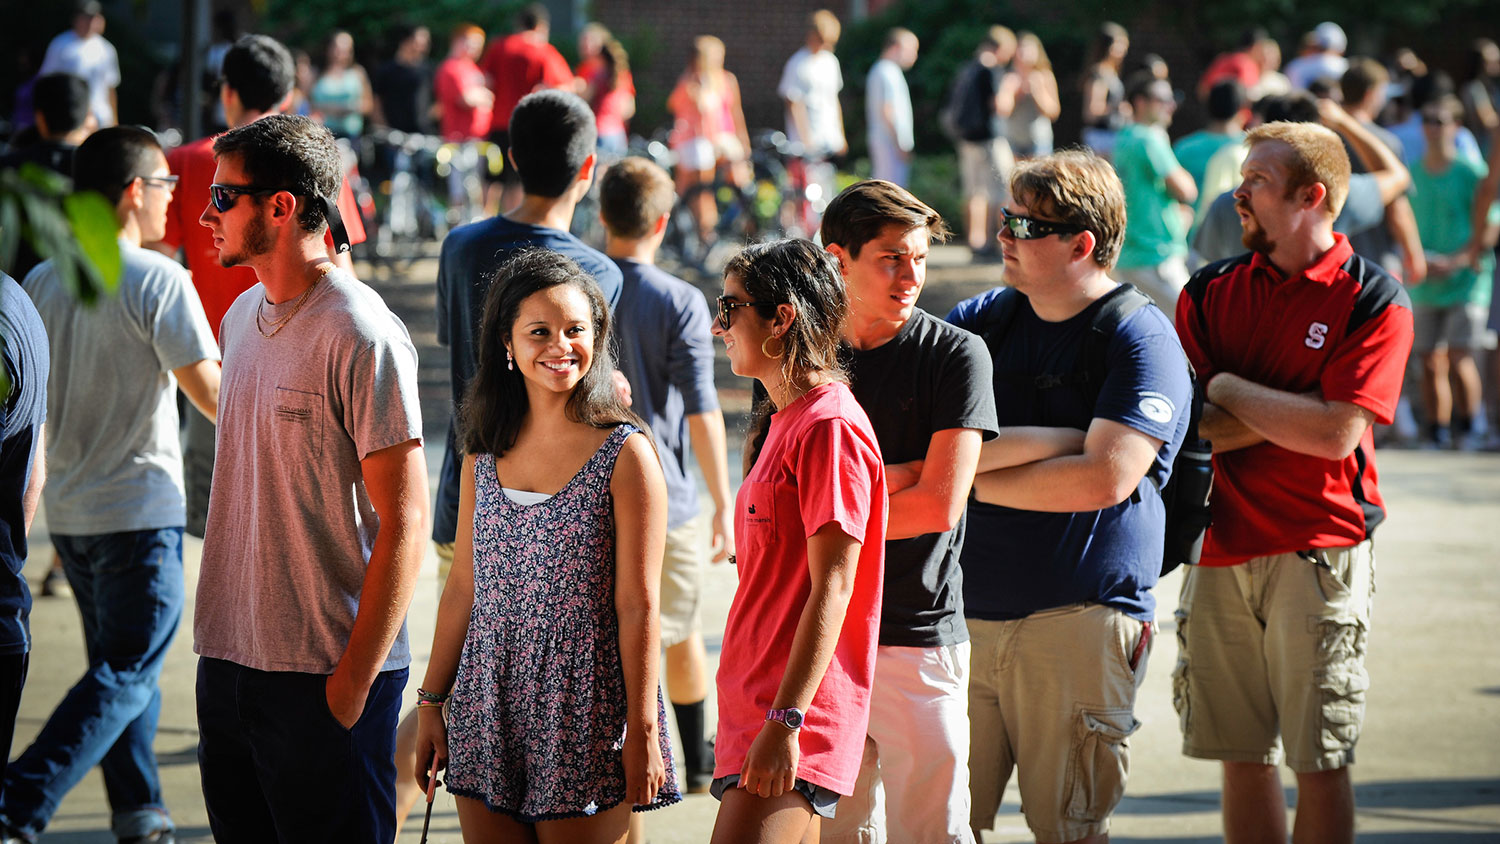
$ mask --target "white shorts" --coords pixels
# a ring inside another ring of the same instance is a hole
[[[870,720],[859,776],[852,795],[840,799],[835,819],[823,821],[821,840],[825,844],[869,844],[886,841],[905,844],[971,844],[968,762],[969,750],[968,686],[970,644],[966,643],[930,648],[879,646],[872,688]]]

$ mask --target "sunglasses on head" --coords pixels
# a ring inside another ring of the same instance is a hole
[[[210,185],[210,195],[211,201],[216,211],[223,213],[229,211],[233,206],[238,196],[244,195],[257,196],[266,196],[274,194],[282,190],[281,188],[264,188],[251,185],[239,186],[214,183]]]
[[[1054,234],[1076,234],[1086,230],[1085,226],[1055,221],[1050,221],[1013,213],[1002,208],[1003,221],[1001,226],[1014,238],[1020,240],[1038,239]]]
[[[224,213],[232,208],[237,198],[242,195],[259,196],[269,196],[287,189],[283,188],[267,188],[251,185],[230,185],[215,183],[210,185],[210,200],[217,212]],[[345,253],[350,251],[350,240],[336,203],[315,195],[311,200],[318,203],[327,220],[337,253]]]
[[[729,331],[731,326],[731,319],[732,311],[737,308],[751,306],[759,303],[753,301],[739,302],[735,301],[729,296],[721,295],[716,299],[717,307],[717,320],[720,328],[725,331]]]

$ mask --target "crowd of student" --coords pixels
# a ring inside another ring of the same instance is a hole
[[[1488,290],[1500,171],[1463,151],[1458,118],[1475,110],[1493,165],[1500,139],[1491,87],[1448,101],[1436,73],[1411,84],[1424,149],[1406,164],[1368,128],[1386,84],[1375,63],[1340,65],[1341,31],[1323,24],[1287,84],[1338,77],[1345,104],[1288,93],[1263,96],[1244,135],[1245,90],[1274,83],[1265,40],[1251,35],[1198,85],[1219,121],[1210,134],[1166,142],[1176,92],[1157,70],[1121,83],[1124,30],[1107,25],[1088,83],[1093,151],[1048,149],[1056,91],[1039,41],[993,29],[954,89],[952,117],[986,206],[996,206],[1004,284],[936,317],[918,308],[930,245],[950,234],[939,214],[892,179],[861,180],[831,199],[814,242],[787,238],[748,246],[728,264],[715,302],[653,265],[677,191],[671,176],[643,158],[620,159],[600,175],[605,125],[579,93],[533,82],[509,94],[474,94],[482,32],[457,32],[450,70],[509,157],[515,201],[444,238],[437,275],[438,340],[450,350],[453,409],[435,505],[429,508],[415,350],[405,326],[353,272],[348,244],[363,238],[332,130],[287,110],[298,74],[292,53],[268,36],[242,36],[222,54],[218,97],[228,132],[166,151],[147,129],[98,125],[86,79],[46,74],[34,86],[43,157],[115,206],[123,269],[118,295],[87,309],[74,302],[55,263],[31,257],[20,284],[0,275],[7,383],[0,501],[5,579],[0,715],[8,740],[28,666],[26,535],[39,500],[83,618],[90,665],[0,785],[0,835],[34,841],[68,790],[100,765],[120,841],[173,840],[153,754],[162,661],[181,617],[183,531],[205,537],[193,627],[203,795],[216,841],[387,841],[440,770],[468,840],[621,841],[633,816],[706,789],[721,801],[713,841],[979,841],[1014,775],[1039,842],[1102,841],[1127,783],[1135,696],[1153,648],[1171,479],[1196,412],[1217,473],[1201,562],[1184,577],[1173,688],[1187,755],[1223,762],[1225,837],[1232,841],[1287,839],[1279,764],[1297,774],[1296,840],[1352,841],[1354,797],[1348,774],[1363,717],[1376,529],[1384,517],[1374,463],[1374,427],[1395,421],[1408,352],[1459,363],[1483,338],[1474,301],[1445,299],[1450,287]],[[799,144],[837,153],[836,21],[820,12],[781,82]],[[720,46],[701,38],[678,97],[693,124],[680,144],[706,163],[743,131]],[[430,528],[445,582],[427,671],[401,724],[411,654],[405,618]],[[724,422],[713,383],[713,336],[761,393],[744,447],[744,481],[732,496]],[[699,606],[706,558],[738,566],[711,714]],[[898,29],[886,41],[876,116],[889,118],[894,166],[910,161],[898,76],[916,57],[915,36]],[[358,132],[350,43],[334,36],[324,102],[346,86],[340,131]],[[600,253],[567,231],[597,176],[607,247]],[[1187,208],[1217,165],[1239,175],[1201,213],[1191,276]],[[501,42],[496,64],[545,51],[545,21]],[[607,36],[595,30],[601,73],[619,83]],[[700,514],[689,459],[704,476],[714,512]],[[1355,246],[1384,219],[1390,253]],[[97,9],[84,9],[74,39],[98,38]],[[179,446],[178,388],[192,404]],[[1211,231],[1226,254],[1202,254]]]

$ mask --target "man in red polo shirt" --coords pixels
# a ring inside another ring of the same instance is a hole
[[[573,89],[573,73],[565,58],[549,43],[550,15],[541,3],[533,3],[523,8],[517,18],[517,32],[493,41],[479,63],[495,93],[489,139],[508,155],[509,145],[508,131],[511,114],[521,99],[532,92],[547,88]],[[490,211],[508,212],[518,204],[522,193],[519,175],[508,159],[500,180],[503,188],[498,207]]]
[[[222,267],[211,231],[198,222],[207,204],[216,166],[212,150],[215,137],[207,137],[172,150],[167,156],[170,171],[180,179],[167,213],[166,231],[162,240],[151,247],[171,256],[180,248],[216,340],[220,323],[228,308],[241,293],[258,283],[254,272],[246,267]],[[219,94],[229,128],[239,128],[269,114],[279,113],[286,104],[295,80],[295,65],[286,47],[265,35],[245,35],[225,55]],[[187,533],[202,537],[205,527],[215,445],[213,424],[199,414],[187,414],[184,477],[187,500]],[[367,237],[348,180],[341,181],[337,204],[351,244],[363,242]],[[349,254],[336,251],[331,235],[325,237],[331,261],[351,274],[353,269]]]
[[[1354,797],[1348,770],[1363,717],[1368,678],[1363,662],[1374,586],[1371,534],[1385,516],[1374,465],[1372,422],[1391,423],[1412,341],[1411,305],[1403,288],[1374,262],[1359,257],[1331,226],[1346,196],[1350,164],[1337,134],[1317,124],[1269,123],[1251,131],[1236,202],[1248,254],[1209,265],[1195,274],[1178,303],[1177,331],[1208,395],[1200,431],[1214,445],[1213,523],[1206,536],[1201,565],[1188,570],[1177,615],[1180,655],[1174,678],[1174,701],[1183,722],[1185,755],[1222,761],[1225,841],[1286,841],[1286,809],[1277,767],[1284,758],[1297,776],[1295,842],[1353,842]]]

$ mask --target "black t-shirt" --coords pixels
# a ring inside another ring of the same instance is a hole
[[[391,59],[378,66],[371,80],[372,91],[379,99],[387,123],[392,129],[410,133],[425,132],[429,130],[427,115],[431,102],[432,80],[430,70],[424,65],[410,65]]]
[[[987,66],[976,59],[972,61],[961,70],[953,92],[954,101],[952,105],[957,132],[962,140],[973,142],[984,142],[1003,136],[1006,128],[1004,119],[995,112],[994,102],[1004,69]]]
[[[853,394],[868,415],[887,465],[925,458],[933,433],[958,428],[979,429],[986,440],[998,435],[989,350],[979,338],[917,309],[895,338],[875,349],[848,352],[848,366]],[[879,645],[930,648],[968,640],[962,605],[962,578],[959,562],[966,516],[953,530],[886,542],[885,578]]]

